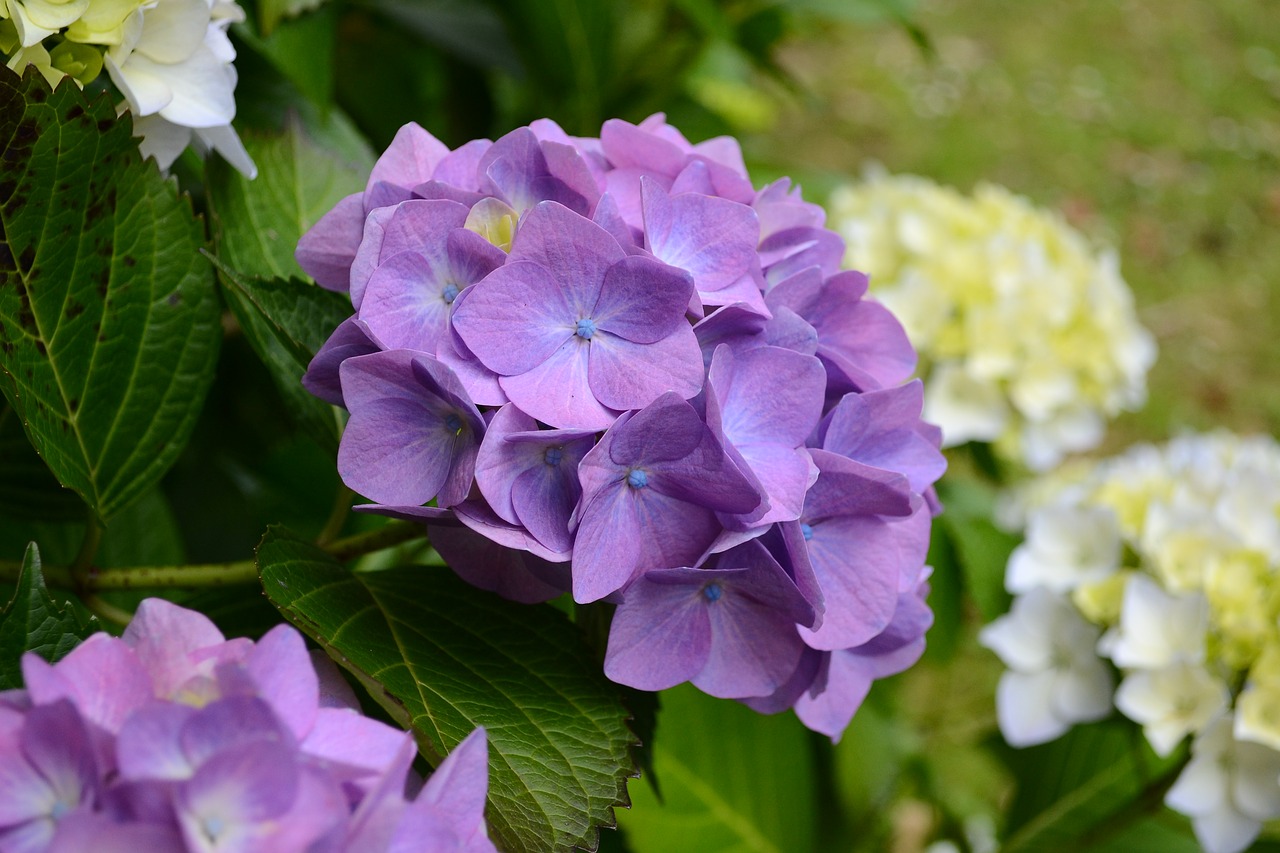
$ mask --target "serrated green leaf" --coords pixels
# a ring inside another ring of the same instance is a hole
[[[251,182],[223,161],[212,159],[207,166],[207,189],[218,257],[230,267],[248,276],[284,278],[304,275],[293,257],[300,236],[344,197],[363,189],[374,162],[371,150],[344,115],[334,109],[322,120],[300,105],[290,111],[281,129],[247,128],[240,133],[246,149],[259,168],[258,177]]]
[[[1091,849],[1159,810],[1163,794],[1188,758],[1185,746],[1162,760],[1151,751],[1139,729],[1127,721],[1111,720],[1076,727],[1054,742],[1009,752],[1006,759],[1017,780],[1017,794],[1009,810],[1004,853],[1045,853]]]
[[[30,543],[24,557],[14,597],[0,615],[0,690],[22,687],[20,660],[23,652],[32,651],[51,663],[62,658],[84,639],[99,628],[94,617],[83,621],[72,607],[56,603],[46,589],[41,571],[40,553],[35,543]]]
[[[487,727],[490,747],[489,832],[501,849],[548,851],[596,847],[598,826],[613,825],[612,807],[626,803],[626,778],[635,774],[629,750],[634,738],[624,723],[628,713],[573,625],[555,608],[516,605],[469,586],[445,569],[412,567],[351,574],[320,549],[279,528],[270,528],[258,550],[258,563],[265,591],[284,615],[350,670],[397,718],[413,727],[421,750],[435,764],[478,724]]]
[[[76,491],[105,520],[155,485],[184,447],[212,379],[220,337],[217,299],[208,262],[198,254],[204,238],[187,198],[179,198],[174,184],[162,179],[153,161],[142,162],[127,117],[119,120],[105,94],[90,103],[70,80],[52,92],[34,68],[21,80],[6,69],[0,72],[0,219],[5,243],[0,244],[0,387],[23,422],[28,437],[59,481]]]
[[[0,514],[32,520],[83,520],[85,513],[84,503],[75,493],[62,487],[32,447],[15,412],[8,404],[0,401]]]
[[[663,800],[660,804],[648,786],[632,785],[632,810],[619,813],[619,822],[634,853],[681,850],[717,853],[736,851],[801,853],[814,849],[817,820],[813,758],[807,733],[793,715],[763,716],[736,702],[709,697],[688,684],[663,692],[653,759],[662,783]]]
[[[255,352],[265,365],[291,414],[302,428],[327,450],[336,450],[340,433],[340,425],[336,412],[330,404],[311,395],[300,383],[311,359],[330,334],[352,311],[349,300],[341,294],[328,291],[298,279],[256,279],[243,276],[218,262],[224,295]]]

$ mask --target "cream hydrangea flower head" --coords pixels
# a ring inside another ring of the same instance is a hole
[[[1212,853],[1234,853],[1251,843],[1261,822],[1280,816],[1280,444],[1270,438],[1217,433],[1180,437],[1162,446],[1140,445],[1114,458],[1089,465],[1080,460],[1019,490],[1014,513],[1027,529],[1027,543],[1014,552],[1005,585],[1018,595],[1011,613],[988,626],[983,635],[1015,675],[1026,668],[994,642],[1031,596],[1056,595],[1102,635],[1095,646],[1096,659],[1109,662],[1123,676],[1113,698],[1116,709],[1142,726],[1151,747],[1164,756],[1191,735],[1194,757],[1165,801],[1191,817],[1202,845]],[[1000,723],[1011,743],[1026,742],[1027,726],[1018,723],[1043,716],[1042,702],[1005,692],[997,696]],[[1066,546],[1072,524],[1081,542]]]
[[[124,99],[117,110],[133,115],[135,134],[142,137],[141,151],[167,169],[188,145],[195,144],[200,151],[216,150],[242,173],[254,178],[257,169],[231,125],[236,109],[234,94],[237,78],[233,64],[236,53],[226,33],[229,25],[246,17],[234,0],[0,0],[0,49],[7,67],[19,72],[33,64],[53,86],[69,73],[82,86],[92,81],[104,67]]]
[[[898,316],[921,357],[921,372],[928,374],[925,418],[942,426],[946,446],[973,441],[992,442],[1001,455],[1036,470],[1047,470],[1068,453],[1090,449],[1100,442],[1107,419],[1145,400],[1145,376],[1155,357],[1154,339],[1136,322],[1131,294],[1121,276],[1115,252],[1097,252],[1061,218],[1000,187],[981,184],[971,197],[916,176],[890,176],[880,171],[858,184],[839,188],[830,196],[830,225],[847,240],[847,264],[870,273],[872,292]]]

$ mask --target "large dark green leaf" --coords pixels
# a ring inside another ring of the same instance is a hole
[[[101,518],[108,518],[156,484],[185,445],[211,381],[220,335],[217,301],[208,262],[198,254],[204,237],[187,199],[178,197],[175,185],[162,179],[153,161],[142,162],[127,118],[118,121],[106,95],[92,102],[68,79],[53,93],[34,68],[21,80],[6,69],[0,72],[0,218],[5,243],[0,243],[0,386],[22,420],[30,440],[59,481],[78,492]]]
[[[208,163],[208,193],[218,257],[233,269],[250,276],[285,278],[303,275],[293,256],[300,236],[345,196],[363,189],[374,162],[371,150],[347,119],[335,109],[322,119],[306,105],[294,102],[281,128],[246,128],[241,134],[244,145],[258,167],[258,177],[251,182],[220,159]]]
[[[266,366],[291,414],[302,428],[326,449],[336,450],[340,433],[340,424],[334,407],[308,393],[300,381],[312,357],[336,326],[351,314],[351,305],[346,297],[297,279],[258,279],[242,276],[219,262],[226,298],[255,352]]]
[[[1128,829],[1132,823],[1159,811],[1163,795],[1187,757],[1185,746],[1163,760],[1154,755],[1138,728],[1128,721],[1112,720],[1076,727],[1054,742],[1010,752],[1006,759],[1017,779],[1017,794],[1009,810],[1004,853],[1067,851],[1091,849]]]
[[[17,415],[9,405],[0,400],[0,514],[35,520],[83,520],[85,512],[83,503],[75,493],[62,487],[35,451],[25,434]]]
[[[489,829],[499,846],[508,850],[565,850],[595,847],[599,826],[613,825],[612,807],[627,803],[625,779],[635,773],[629,750],[635,739],[626,726],[626,710],[573,625],[555,608],[516,605],[466,585],[445,569],[420,566],[352,574],[319,549],[274,527],[259,546],[258,561],[266,594],[286,616],[352,672],[402,722],[413,727],[423,753],[435,764],[478,724],[487,727],[490,747]]]
[[[47,590],[42,576],[39,549],[31,542],[26,551],[14,596],[0,616],[0,691],[22,686],[20,659],[24,652],[33,651],[49,662],[56,662],[98,628],[97,620],[92,617],[84,619],[70,606],[56,603]]]
[[[685,850],[719,853],[734,851],[803,853],[814,848],[818,819],[813,760],[808,735],[794,715],[763,716],[738,703],[711,697],[686,684],[663,693],[653,760],[662,783],[661,803],[647,785],[632,785],[633,809],[618,816],[634,853]]]

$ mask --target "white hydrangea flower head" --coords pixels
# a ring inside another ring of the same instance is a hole
[[[129,111],[135,116],[135,130],[144,138],[143,153],[155,156],[161,168],[168,168],[193,137],[202,148],[218,150],[238,169],[253,178],[257,170],[230,125],[236,111],[234,94],[237,78],[234,66],[235,51],[225,32],[232,22],[244,20],[244,11],[230,0],[155,0],[130,11],[119,26],[119,40],[108,49],[104,62],[113,82],[125,96]],[[105,27],[123,7],[116,4],[102,19]]]
[[[894,176],[872,172],[863,182],[835,190],[830,201],[830,225],[848,241],[847,263],[870,274],[873,293],[898,316],[921,357],[921,372],[928,374],[925,418],[942,426],[947,446],[972,441],[991,442],[1002,455],[1035,470],[1047,470],[1069,453],[1090,449],[1100,443],[1107,419],[1144,402],[1146,373],[1156,357],[1153,339],[1136,321],[1131,294],[1120,275],[1116,254],[1096,251],[1059,217],[998,186],[979,186],[971,197],[915,176]]]
[[[1240,853],[1255,839],[1263,822],[1280,816],[1280,752],[1262,745],[1236,739],[1232,733],[1232,723],[1229,715],[1223,715],[1208,724],[1192,744],[1192,758],[1166,796],[1165,803],[1172,808],[1191,817],[1197,839],[1207,853]]]
[[[1240,437],[1223,432],[1179,437],[1162,446],[1141,445],[1111,459],[1090,463],[1078,460],[1019,489],[1002,507],[1002,517],[1026,527],[1026,540],[1010,559],[1005,585],[1019,593],[1010,616],[1032,595],[1052,595],[1102,634],[1094,654],[1099,663],[1109,662],[1123,675],[1114,697],[1115,708],[1140,725],[1154,750],[1165,756],[1192,734],[1194,756],[1165,801],[1191,817],[1201,844],[1212,853],[1235,853],[1251,843],[1263,821],[1280,817],[1280,444],[1268,437]],[[1095,512],[1109,514],[1118,543],[1098,550],[1116,558],[1111,572],[1103,572],[1071,534],[1094,545],[1103,537],[1089,522]],[[1006,652],[987,642],[1006,662],[1012,675],[1021,672]]]
[[[1002,733],[1011,745],[1024,746],[1049,741],[1064,734],[1073,724],[1101,719],[1110,712],[1113,683],[1110,672],[1094,652],[1100,630],[1086,621],[1065,598],[1040,586],[1016,599],[1010,612],[984,628],[979,637],[980,643],[995,652],[1010,669],[1002,675],[997,691],[997,713]]]

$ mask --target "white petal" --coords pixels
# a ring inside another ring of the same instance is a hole
[[[188,128],[172,124],[158,115],[138,117],[134,123],[134,134],[143,137],[140,146],[143,156],[153,156],[162,170],[168,169],[191,141],[192,131]]]
[[[112,53],[108,52],[104,57],[104,64],[111,79],[125,96],[135,117],[147,116],[158,112],[172,101],[173,93],[162,79],[155,77],[133,63],[134,56],[122,66],[117,65]]]
[[[244,147],[234,129],[230,125],[196,129],[195,134],[205,145],[217,152],[231,165],[252,181],[257,175],[256,165]]]
[[[1006,741],[1014,747],[1028,746],[1053,740],[1066,732],[1071,724],[1058,718],[1053,711],[1052,696],[1057,673],[1049,671],[1028,674],[1010,671],[1003,674],[998,684],[996,698],[999,727]]]
[[[1228,806],[1224,807],[1193,820],[1193,827],[1197,838],[1206,853],[1241,853],[1257,836],[1261,828],[1261,823],[1244,816]]]
[[[163,0],[153,8],[144,11],[144,29],[134,49],[156,63],[172,64],[181,63],[191,56],[204,42],[210,19],[210,10],[206,0]]]
[[[1227,794],[1228,779],[1216,756],[1197,756],[1183,769],[1175,783],[1166,794],[1164,801],[1169,807],[1189,816],[1206,814],[1220,807]]]

